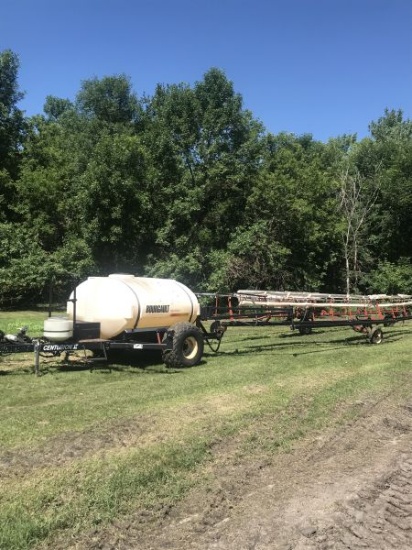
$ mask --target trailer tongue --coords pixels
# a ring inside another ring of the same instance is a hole
[[[164,363],[171,367],[194,366],[202,360],[205,342],[213,352],[218,350],[226,329],[232,326],[287,326],[305,335],[320,327],[347,327],[364,334],[371,343],[378,344],[384,339],[381,327],[412,319],[412,295],[389,295],[351,296],[336,294],[242,290],[232,294],[193,293],[189,288],[174,280],[143,278],[117,274],[106,277],[91,277],[75,288],[67,303],[67,317],[51,317],[45,320],[43,335],[33,339],[28,336],[24,327],[15,335],[0,333],[0,355],[33,351],[35,355],[35,370],[39,374],[40,355],[58,356],[63,353],[67,358],[72,352],[83,351],[87,361],[108,361],[110,353],[116,350],[139,352],[147,350],[161,352]],[[205,322],[211,322],[209,328],[205,328]]]

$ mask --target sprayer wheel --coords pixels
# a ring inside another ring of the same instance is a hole
[[[189,367],[197,365],[200,361],[203,355],[204,347],[204,342],[203,335],[200,329],[194,325],[189,323],[179,323],[173,327],[174,334],[173,337],[172,350],[166,350],[163,354],[163,360],[166,365],[172,367]]]
[[[383,338],[383,334],[382,330],[378,327],[376,327],[372,329],[371,328],[368,338],[371,344],[379,344],[382,342]]]

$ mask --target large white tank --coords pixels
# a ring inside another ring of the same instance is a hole
[[[200,305],[194,293],[184,285],[174,280],[166,279],[136,277],[132,275],[114,274],[107,277],[90,277],[76,288],[76,321],[101,322],[101,338],[107,339],[114,338],[125,330],[134,329],[168,327],[181,322],[194,322],[200,312]],[[69,318],[73,319],[73,302],[69,301],[67,305],[67,311]],[[75,296],[72,292],[70,300]]]

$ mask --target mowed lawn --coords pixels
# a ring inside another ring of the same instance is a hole
[[[315,330],[312,335],[302,336],[284,327],[229,328],[224,337],[219,354],[215,354],[206,347],[203,362],[195,368],[170,370],[163,366],[157,355],[142,358],[137,353],[134,364],[127,361],[91,371],[83,366],[63,366],[61,358],[47,359],[42,364],[42,377],[33,375],[33,356],[11,355],[0,358],[0,550],[52,548],[55,540],[69,539],[127,517],[132,511],[143,510],[155,516],[160,507],[171,506],[182,500],[192,487],[210,483],[211,467],[219,452],[236,453],[236,460],[273,459],[279,453],[287,453],[303,438],[357,416],[359,401],[374,400],[391,392],[397,400],[407,399],[412,389],[411,361],[412,323],[398,324],[384,330],[384,342],[373,346],[362,336],[348,329]],[[13,333],[23,324],[27,324],[32,335],[40,335],[44,313],[12,314],[0,313],[0,330]],[[217,442],[227,443],[225,452]]]

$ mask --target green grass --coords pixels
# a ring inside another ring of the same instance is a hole
[[[43,321],[47,318],[48,314],[46,312],[36,311],[27,311],[23,312],[19,311],[12,311],[8,312],[4,312],[0,313],[0,319],[1,323],[0,328],[4,333],[14,333],[23,326],[28,326],[28,331],[33,337],[41,335],[43,328]],[[61,311],[60,313],[52,313],[52,315],[62,315]]]
[[[170,371],[153,359],[144,366],[114,365],[112,370],[65,370],[58,358],[42,366],[43,375],[37,378],[29,367],[31,358],[8,356],[0,360],[0,378],[0,550],[22,550],[36,547],[53,548],[54,537],[70,537],[127,516],[133,509],[153,511],[183,499],[192,486],[206,486],[215,462],[220,460],[247,461],[256,458],[274,461],[277,453],[287,452],[310,434],[357,417],[360,401],[374,401],[392,392],[395,399],[407,398],[412,388],[409,353],[412,342],[412,326],[400,324],[385,331],[384,343],[374,346],[348,329],[331,329],[304,336],[278,328],[228,328],[219,354],[206,353],[204,361],[196,368]],[[25,324],[30,326],[30,333],[40,332],[44,315],[38,314],[0,314],[0,328],[6,332]]]

